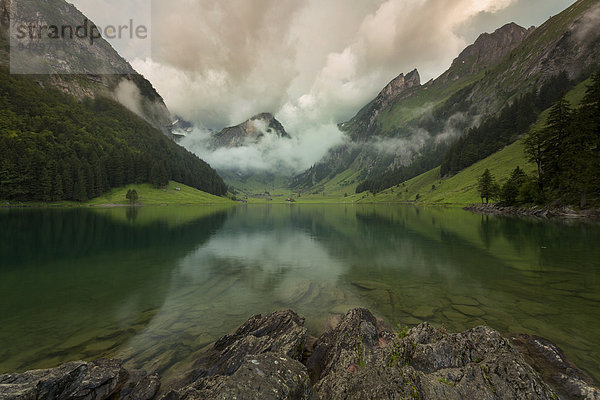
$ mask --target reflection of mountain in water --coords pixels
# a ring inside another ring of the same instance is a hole
[[[46,259],[52,260],[53,254],[67,254],[54,263],[46,261],[38,274],[31,261],[21,263],[14,258],[0,273],[9,278],[10,298],[23,301],[11,306],[25,314],[49,298],[48,309],[35,313],[32,324],[14,322],[6,337],[15,337],[24,324],[33,331],[41,320],[42,332],[67,332],[70,355],[111,353],[128,361],[128,366],[161,371],[168,376],[186,367],[202,347],[229,331],[253,314],[291,308],[304,316],[313,335],[321,331],[328,318],[358,306],[367,306],[390,322],[412,325],[425,320],[459,331],[485,323],[505,333],[520,332],[542,335],[564,347],[572,358],[597,377],[599,353],[596,345],[600,322],[594,318],[600,298],[600,249],[595,245],[600,239],[600,229],[596,226],[483,217],[453,209],[389,206],[255,205],[200,217],[194,210],[140,209],[137,216],[107,209],[90,219],[99,221],[91,231],[86,226],[67,219],[61,223],[79,227],[53,231],[51,235],[83,229],[79,244],[91,253],[87,256],[65,246],[57,252],[45,244]],[[95,340],[81,347],[75,339],[86,323],[93,325]],[[30,302],[27,295],[17,295],[19,287],[40,289]],[[60,316],[53,326],[55,310],[63,306],[69,316]],[[40,220],[24,220],[23,227],[32,230]],[[46,347],[47,358],[65,356]],[[110,244],[104,247],[93,243],[104,240]],[[114,334],[122,345],[110,348],[115,343]],[[47,278],[49,270],[59,278]],[[99,326],[98,317],[107,321]],[[116,231],[113,238],[103,237]],[[35,359],[31,354],[22,359]]]
[[[196,219],[188,215],[182,224],[172,224],[161,218],[148,218],[146,214],[152,214],[152,209],[140,209],[135,223],[131,218],[130,210],[120,209],[107,211],[83,210],[12,210],[0,212],[0,260],[0,291],[2,298],[0,305],[0,346],[4,351],[0,364],[0,373],[49,366],[75,359],[91,359],[112,353],[129,338],[145,328],[164,299],[170,276],[170,272],[178,260],[210,238],[225,221],[228,213],[216,210],[212,215],[201,211]]]

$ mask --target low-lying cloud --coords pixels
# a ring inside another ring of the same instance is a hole
[[[293,129],[287,131],[292,138],[281,138],[266,131],[266,125],[263,126],[264,136],[258,141],[231,148],[224,147],[215,149],[212,144],[212,132],[196,128],[179,143],[220,171],[234,172],[242,174],[260,172],[268,172],[291,176],[309,168],[325,156],[329,149],[344,142],[345,137],[333,123],[325,125],[315,125],[311,127],[304,126],[302,132],[298,132]]]

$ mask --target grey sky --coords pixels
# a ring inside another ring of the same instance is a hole
[[[308,127],[340,122],[350,118],[382,89],[384,85],[400,73],[418,68],[424,82],[441,74],[461,50],[484,31],[490,32],[511,21],[524,26],[539,25],[571,4],[572,0],[213,0],[159,0],[152,3],[152,39],[154,50],[149,58],[135,52],[137,46],[116,45],[137,70],[150,80],[165,99],[171,111],[199,125],[215,129],[238,123],[259,112],[274,112],[292,133],[300,134]],[[110,10],[118,10],[121,4],[138,4],[125,10],[134,15],[138,6],[141,20],[149,4],[144,0],[73,0],[74,4],[95,21],[110,21]]]

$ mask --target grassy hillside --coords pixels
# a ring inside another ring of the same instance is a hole
[[[236,204],[228,198],[218,197],[171,180],[165,189],[157,189],[149,184],[134,184],[115,189],[106,194],[84,203],[86,205],[96,206],[101,205],[125,205],[129,204],[126,195],[129,189],[134,189],[137,191],[139,198],[138,202],[144,206],[153,205],[207,205]]]
[[[466,205],[481,202],[477,189],[477,181],[485,169],[489,169],[501,185],[508,178],[516,166],[520,166],[528,174],[535,172],[535,166],[527,161],[524,154],[522,138],[502,150],[449,178],[441,178],[440,173],[440,167],[436,168],[408,181],[403,184],[387,190],[376,195],[366,194],[354,195],[350,199],[360,202],[416,202],[432,204]],[[565,96],[573,106],[579,105],[585,94],[586,88],[592,82],[588,79],[580,84]],[[545,125],[549,113],[549,109],[541,113],[533,129],[540,129]]]
[[[439,167],[415,178],[403,184],[387,190],[374,196],[370,195],[359,201],[364,202],[407,202],[416,201],[419,194],[418,202],[433,204],[465,205],[479,202],[480,198],[477,189],[477,181],[482,172],[488,168],[500,183],[507,179],[514,168],[518,165],[528,173],[532,173],[536,170],[534,165],[526,161],[524,156],[522,140],[521,140],[449,178],[441,178]]]
[[[17,207],[21,206],[28,207],[85,207],[89,206],[98,207],[124,206],[130,204],[126,197],[128,190],[135,189],[139,195],[138,204],[145,206],[161,206],[166,205],[170,206],[183,205],[221,205],[225,206],[237,204],[228,198],[218,197],[213,195],[173,181],[170,181],[168,185],[165,189],[158,189],[149,184],[132,184],[114,189],[101,196],[85,202],[62,201],[48,202],[27,202],[0,200],[0,206],[4,205],[8,206]]]

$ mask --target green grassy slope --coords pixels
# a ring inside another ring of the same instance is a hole
[[[135,189],[139,195],[138,203],[143,206],[180,205],[235,205],[236,203],[228,198],[218,197],[182,184],[170,180],[167,188],[163,189],[158,189],[149,184],[132,184],[117,188],[101,196],[85,202],[62,201],[50,202],[24,202],[0,200],[0,206],[22,207],[85,207],[90,206],[99,207],[122,206],[129,205],[126,195],[129,189]],[[179,192],[175,188],[180,188]]]
[[[149,184],[134,184],[112,190],[108,193],[104,195],[89,201],[83,204],[92,206],[103,205],[129,205],[126,195],[129,189],[134,189],[137,191],[139,198],[138,202],[144,206],[151,205],[205,205],[209,204],[214,205],[219,204],[236,204],[227,198],[219,197],[170,180],[168,187],[164,189],[157,189]]]
[[[417,195],[419,195],[418,202],[432,204],[445,204],[462,206],[479,202],[480,198],[477,191],[477,180],[484,170],[488,168],[501,185],[508,178],[515,167],[519,166],[528,173],[535,173],[535,166],[527,161],[524,154],[522,138],[502,150],[449,178],[441,178],[440,173],[440,167],[436,168],[408,181],[403,184],[387,190],[374,196],[370,194],[364,194],[352,196],[352,200],[360,202],[417,202]],[[589,79],[580,84],[567,94],[566,97],[574,107],[579,104],[583,98],[587,87],[590,83]],[[549,109],[541,113],[533,129],[541,129],[546,123]]]

